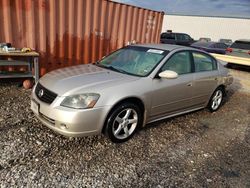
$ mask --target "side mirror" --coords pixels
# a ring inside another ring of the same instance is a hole
[[[167,79],[174,79],[178,77],[178,73],[174,72],[176,71],[167,70],[165,71],[164,71],[160,73],[159,72],[159,77]]]

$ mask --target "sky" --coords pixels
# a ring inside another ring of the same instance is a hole
[[[142,7],[146,8],[160,11],[164,11],[167,14],[194,15],[211,16],[233,17],[237,17],[250,18],[250,0],[112,0],[114,1],[123,3]]]

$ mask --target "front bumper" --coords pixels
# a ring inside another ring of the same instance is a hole
[[[79,137],[92,135],[96,135],[101,133],[107,115],[111,108],[111,106],[107,106],[103,107],[88,109],[73,109],[65,107],[60,106],[60,101],[58,101],[58,96],[52,104],[48,104],[41,101],[37,98],[34,92],[32,92],[32,100],[36,102],[39,106],[38,111],[32,110],[40,121],[49,128],[58,133],[65,136],[70,137]]]

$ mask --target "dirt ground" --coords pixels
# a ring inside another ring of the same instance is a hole
[[[196,112],[152,124],[142,130],[131,140],[123,144],[114,144],[102,135],[75,139],[69,139],[54,133],[36,120],[29,108],[31,91],[17,87],[17,83],[8,83],[0,84],[0,187],[84,187],[213,187],[250,187],[250,72],[231,69],[231,73],[235,78],[235,82],[230,88],[224,104],[218,112],[211,113],[204,109]]]

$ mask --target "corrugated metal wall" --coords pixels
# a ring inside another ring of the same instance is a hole
[[[158,42],[162,27],[163,13],[132,6],[118,3],[106,0],[0,0],[0,42],[11,42],[13,47],[30,47],[35,49],[41,54],[40,59],[41,74],[57,68],[78,64],[94,62],[110,52],[127,44],[127,42],[134,40],[140,43],[154,43]]]

